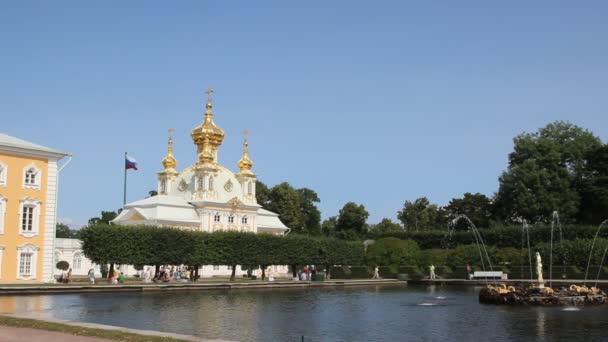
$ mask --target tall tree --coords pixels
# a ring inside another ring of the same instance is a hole
[[[584,175],[579,187],[580,191],[581,201],[578,218],[580,223],[597,224],[608,218],[608,144],[606,144],[590,152],[587,157],[587,162]]]
[[[406,230],[416,230],[445,229],[448,221],[446,211],[435,204],[431,204],[426,197],[421,197],[413,201],[405,201],[403,208],[398,213],[397,217],[403,224]]]
[[[580,198],[577,188],[577,184],[581,184],[585,169],[587,155],[602,145],[601,140],[588,131],[570,123],[561,121],[555,121],[533,133],[524,133],[514,138],[514,150],[509,156],[509,166],[499,179],[499,188],[496,198],[495,206],[497,214],[507,221],[513,221],[519,218],[524,218],[531,222],[549,221],[553,211],[557,210],[564,221],[572,220],[578,213],[580,206]]]
[[[322,222],[321,227],[321,228],[323,235],[328,236],[334,236],[335,234],[335,229],[337,222],[337,216],[332,216]]]
[[[450,220],[462,214],[467,216],[478,228],[484,227],[489,227],[492,216],[492,203],[490,198],[483,194],[479,193],[472,194],[467,192],[463,196],[462,198],[453,198],[445,208],[446,211]],[[461,227],[467,223],[461,221],[457,224]]]
[[[118,214],[116,212],[112,211],[101,211],[101,217],[94,217],[89,219],[88,223],[89,225],[98,224],[109,224],[112,220],[116,218]]]
[[[286,182],[284,182],[275,186],[268,190],[261,182],[262,193],[267,191],[267,195],[260,195],[259,188],[257,189],[258,197],[258,202],[269,210],[276,212],[280,218],[293,232],[311,235],[320,235],[321,231],[320,218],[321,214],[315,203],[321,202],[316,192],[307,188],[296,189]]]
[[[347,202],[339,212],[334,231],[335,236],[339,238],[352,240],[364,238],[367,232],[367,226],[366,221],[369,216],[369,214],[363,205],[358,205],[353,202]]]
[[[71,229],[70,228],[70,227],[65,224],[61,223],[57,223],[56,226],[56,238],[78,238],[79,232],[79,230]]]
[[[312,235],[321,235],[321,213],[315,204],[321,202],[316,192],[310,189],[306,188],[301,188],[297,190],[299,197],[299,205],[301,214],[303,217],[304,229],[307,234]]]

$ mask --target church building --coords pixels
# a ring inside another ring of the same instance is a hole
[[[221,146],[226,134],[214,121],[213,108],[211,98],[212,89],[209,89],[203,122],[191,130],[191,137],[196,148],[196,162],[180,171],[177,168],[178,163],[173,153],[172,129],[169,133],[168,148],[165,156],[162,160],[163,169],[158,174],[158,195],[126,204],[121,212],[112,222],[116,224],[131,225],[152,225],[197,231],[211,232],[221,230],[229,230],[260,233],[283,234],[289,232],[289,228],[282,223],[277,214],[264,209],[256,201],[256,176],[252,170],[253,162],[250,157],[247,136],[245,132],[242,154],[237,164],[239,171],[235,173],[219,163],[218,158]]]

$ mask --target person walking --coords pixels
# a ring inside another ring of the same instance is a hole
[[[429,269],[430,271],[429,277],[431,280],[435,280],[436,278],[435,270],[435,266],[434,265],[430,265]]]
[[[374,272],[372,279],[380,279],[379,272],[379,268],[380,267],[376,266],[375,265]]]
[[[87,276],[88,276],[90,284],[95,284],[95,273],[93,268],[91,268],[88,272]]]
[[[472,271],[472,269],[470,265],[468,264],[466,264],[466,274],[465,278],[466,280],[470,280],[472,276],[471,277]]]
[[[67,279],[66,283],[70,283],[72,280],[72,269],[70,268],[67,275]]]

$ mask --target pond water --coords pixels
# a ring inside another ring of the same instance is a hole
[[[0,296],[0,312],[26,314],[42,318],[48,317],[120,326],[139,329],[154,330],[236,341],[302,341],[335,341],[458,341],[481,340],[508,341],[601,340],[607,338],[608,307],[565,308],[561,307],[514,307],[483,305],[477,302],[478,287],[452,286],[399,285],[335,288],[230,290],[147,293],[112,293],[23,296]]]

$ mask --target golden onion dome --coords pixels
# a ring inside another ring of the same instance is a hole
[[[173,154],[173,144],[172,135],[173,129],[169,129],[169,136],[167,152],[165,156],[162,160],[162,165],[164,166],[165,170],[175,171],[175,167],[177,166],[177,161]]]
[[[247,130],[245,130],[244,135],[245,135],[245,139],[244,139],[242,156],[240,160],[238,161],[238,165],[242,173],[251,173],[251,171],[250,171],[253,166],[253,161],[250,159],[248,149]]]
[[[191,135],[194,142],[198,148],[198,153],[202,152],[203,143],[206,136],[209,138],[211,145],[213,149],[217,149],[217,147],[221,145],[225,136],[224,130],[217,126],[213,120],[212,105],[211,98],[211,94],[213,91],[210,87],[207,92],[208,96],[206,107],[205,114],[203,122],[192,130]]]

